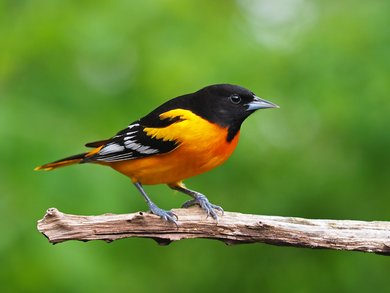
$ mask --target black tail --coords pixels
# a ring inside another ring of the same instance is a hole
[[[47,171],[75,164],[79,163],[85,158],[88,153],[88,152],[80,154],[71,156],[54,162],[35,168],[36,172],[38,170],[45,170]]]

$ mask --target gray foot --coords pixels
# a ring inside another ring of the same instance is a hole
[[[212,204],[209,201],[203,194],[196,192],[197,193],[192,195],[196,198],[188,201],[183,204],[182,208],[187,208],[197,204],[203,208],[206,212],[207,214],[207,218],[211,213],[211,215],[217,222],[218,224],[218,217],[215,211],[213,210],[218,210],[222,212],[223,213],[224,211],[222,207]]]
[[[173,217],[177,217],[175,218],[178,219],[178,217],[174,212],[161,209],[155,204],[153,202],[149,201],[148,204],[149,207],[151,212],[156,215],[161,216],[159,217],[163,218],[166,222],[167,220],[173,223],[178,227],[178,224]]]
[[[169,221],[173,223],[178,227],[178,224],[173,217],[177,217],[175,218],[178,219],[178,217],[174,212],[170,211],[166,211],[162,209],[160,209],[157,205],[153,203],[147,195],[142,186],[139,182],[134,183],[134,184],[141,193],[145,199],[152,213],[157,215],[164,219],[165,221]]]

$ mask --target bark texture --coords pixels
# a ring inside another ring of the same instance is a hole
[[[178,228],[172,223],[166,222],[159,217],[147,212],[141,212],[120,215],[110,214],[95,216],[80,216],[61,213],[55,208],[48,209],[44,218],[38,221],[38,231],[42,233],[48,238],[49,242],[54,244],[70,240],[88,241],[93,240],[102,240],[109,242],[119,239],[133,237],[152,238],[162,246],[183,239],[200,238],[220,240],[228,245],[234,245],[248,243],[264,243],[281,246],[290,246],[307,248],[345,250],[368,252],[385,255],[390,255],[390,222],[383,222],[375,221],[371,222],[344,220],[317,220],[291,217],[265,216],[227,212],[219,216],[218,224],[211,216],[207,218],[203,210],[197,207],[187,209],[172,209],[179,216]]]

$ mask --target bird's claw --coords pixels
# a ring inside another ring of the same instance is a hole
[[[182,208],[187,208],[193,206],[197,204],[203,208],[206,212],[207,214],[207,218],[211,213],[211,215],[217,222],[218,224],[218,217],[215,211],[213,210],[216,210],[221,211],[223,216],[224,211],[222,207],[215,205],[210,203],[206,196],[200,193],[197,193],[196,198],[192,200],[190,200],[186,202],[182,205]]]
[[[169,221],[175,224],[177,227],[178,229],[178,224],[176,221],[178,218],[177,214],[171,211],[167,211],[159,208],[157,205],[152,202],[151,202],[147,205],[149,205],[150,211],[154,214],[159,216],[165,220],[165,221]],[[174,218],[172,217],[176,217],[176,220]]]

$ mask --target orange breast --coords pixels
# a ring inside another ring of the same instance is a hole
[[[170,152],[165,154],[159,154],[139,159],[107,163],[101,162],[96,162],[109,166],[132,179],[133,183],[138,182],[145,185],[163,184],[161,183],[172,184],[179,183],[183,180],[200,174],[208,171],[220,165],[233,153],[238,141],[239,132],[230,143],[226,141],[227,133],[227,129],[206,121],[198,116],[187,110],[178,109],[163,113],[161,118],[181,116],[181,120],[165,128],[145,128],[147,134],[160,139],[177,140],[180,144],[177,148]]]

